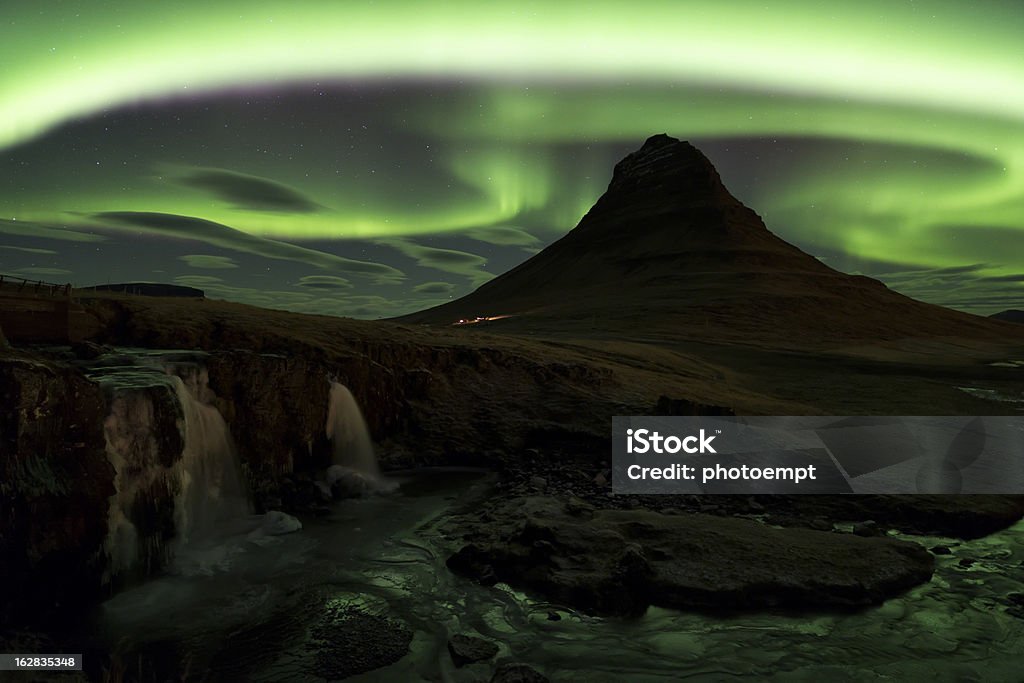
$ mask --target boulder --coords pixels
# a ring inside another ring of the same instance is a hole
[[[932,577],[933,557],[925,548],[911,542],[875,537],[870,538],[805,529],[775,529],[752,520],[693,514],[667,516],[647,510],[601,510],[586,520],[572,514],[555,499],[533,497],[495,503],[489,513],[494,521],[473,528],[473,540],[449,558],[448,566],[457,573],[475,577],[492,576],[511,585],[533,590],[546,598],[597,615],[640,615],[649,605],[707,610],[745,610],[761,608],[828,609],[876,604]]]
[[[414,633],[404,622],[383,615],[373,614],[354,607],[329,608],[312,631],[312,639],[308,647],[314,654],[313,674],[319,679],[339,680],[378,669],[392,664],[407,656]]]
[[[491,659],[498,653],[499,647],[493,642],[476,637],[462,634],[455,634],[448,640],[448,649],[455,667],[461,667],[470,664]]]
[[[538,672],[528,665],[516,663],[502,664],[496,671],[492,677],[489,683],[548,683],[549,679]]]

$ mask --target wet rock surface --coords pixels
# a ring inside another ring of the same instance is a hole
[[[480,638],[463,634],[455,634],[448,640],[448,649],[455,667],[461,667],[466,665],[491,659],[498,653],[499,647],[493,642]]]
[[[469,542],[448,559],[450,569],[473,579],[493,575],[500,581],[536,591],[548,599],[596,614],[637,615],[653,604],[664,607],[737,610],[770,607],[800,609],[855,607],[878,603],[930,578],[933,570],[932,554],[917,544],[886,538],[868,538],[802,529],[774,529],[754,521],[697,514],[668,515],[644,510],[597,510],[580,514],[573,507],[551,498],[533,497],[497,501],[467,521]]]
[[[216,405],[230,426],[233,438],[246,468],[250,487],[258,510],[269,508],[268,497],[296,498],[300,495],[282,483],[298,466],[300,470],[330,464],[330,447],[324,431],[327,416],[328,394],[327,370],[319,364],[299,358],[237,350],[212,354],[205,363],[210,379],[210,385],[217,396]],[[296,501],[293,509],[303,508],[303,501]]]
[[[352,607],[345,607],[329,611],[313,630],[313,641],[307,646],[315,652],[314,675],[329,680],[339,680],[387,666],[396,662],[408,654],[413,632],[404,624],[392,618],[368,613]]]
[[[490,680],[490,683],[548,683],[549,679],[526,664],[514,663],[500,665]]]
[[[1006,595],[1005,604],[1009,613],[1019,618],[1024,619],[1024,593],[1015,593],[1017,592]]]

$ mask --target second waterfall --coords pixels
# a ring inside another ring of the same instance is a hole
[[[380,478],[380,470],[366,423],[358,404],[351,392],[345,385],[332,381],[331,386],[326,429],[327,437],[331,440],[333,448],[332,468],[333,474],[328,478],[335,480],[341,476],[343,472],[353,472],[361,477],[377,482]]]

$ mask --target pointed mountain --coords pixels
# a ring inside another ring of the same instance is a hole
[[[757,343],[761,341],[835,341],[933,336],[1010,336],[1006,326],[979,317],[920,302],[894,292],[872,278],[842,274],[770,232],[759,216],[729,193],[711,162],[691,144],[662,134],[654,136],[616,165],[608,189],[573,230],[522,264],[458,300],[399,319],[405,322],[436,324],[501,317],[485,326],[504,330],[657,339],[699,338]]]

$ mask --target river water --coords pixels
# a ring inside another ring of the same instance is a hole
[[[302,519],[301,531],[272,537],[261,532],[259,518],[244,520],[212,544],[188,549],[165,575],[119,594],[104,604],[86,631],[93,634],[92,653],[116,652],[113,662],[104,665],[110,678],[131,680],[280,681],[322,681],[315,665],[314,628],[327,610],[347,605],[402,621],[413,633],[410,654],[391,665],[346,679],[352,681],[488,681],[494,662],[455,668],[445,646],[450,633],[476,634],[500,645],[497,660],[526,662],[556,681],[727,681],[739,678],[786,681],[1024,681],[1024,619],[1006,612],[1005,595],[1024,592],[1024,524],[983,539],[958,544],[942,539],[917,539],[929,545],[949,543],[953,554],[940,557],[933,581],[883,605],[857,613],[716,617],[652,608],[644,617],[632,620],[593,618],[533,599],[502,585],[488,589],[451,574],[443,563],[458,544],[442,535],[444,513],[487,495],[492,479],[482,473],[446,470],[399,477],[400,487],[388,495],[337,502],[327,517]]]

